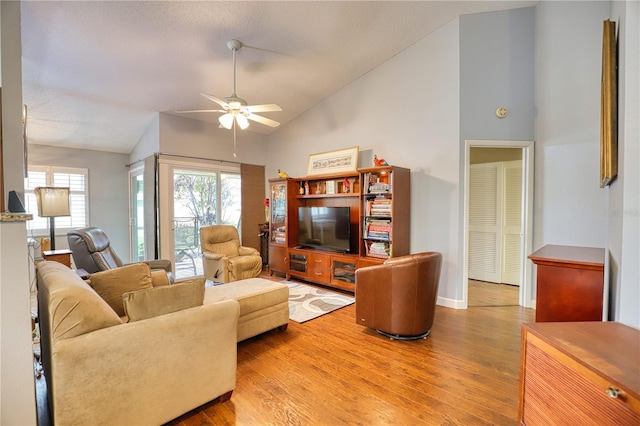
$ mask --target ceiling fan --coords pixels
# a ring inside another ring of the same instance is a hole
[[[227,46],[233,53],[233,92],[231,96],[221,99],[212,95],[201,93],[202,96],[220,105],[223,109],[191,110],[175,111],[181,113],[219,112],[224,114],[219,117],[220,126],[229,129],[235,129],[234,123],[243,130],[249,126],[248,119],[271,127],[277,127],[280,123],[271,119],[255,114],[257,112],[267,112],[282,111],[282,108],[276,104],[250,105],[243,99],[238,97],[236,93],[236,52],[244,45],[238,40],[234,39],[227,41]]]

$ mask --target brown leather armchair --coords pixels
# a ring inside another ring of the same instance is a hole
[[[442,254],[435,252],[426,252],[389,259],[380,265],[357,269],[355,291],[356,323],[374,329],[378,332],[391,338],[403,340],[425,338],[429,335],[434,321],[435,309],[442,262]]]
[[[88,227],[71,230],[67,234],[67,240],[72,253],[73,259],[75,264],[78,269],[83,269],[90,274],[120,267],[125,265],[110,245],[110,241],[107,235],[102,229],[95,227]],[[152,271],[162,270],[166,271],[169,281],[173,282],[172,266],[170,260],[151,260],[145,261],[150,267]]]
[[[212,281],[225,283],[248,278],[258,277],[262,269],[262,259],[258,251],[254,248],[241,246],[237,229],[233,226],[227,225],[213,225],[200,228],[200,237],[204,274],[205,278]]]

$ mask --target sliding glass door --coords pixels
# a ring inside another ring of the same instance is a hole
[[[171,162],[164,167],[161,162],[161,181],[165,181],[167,190],[160,193],[169,195],[170,199],[165,203],[161,202],[160,214],[161,222],[161,251],[164,258],[168,258],[168,252],[173,258],[176,279],[203,275],[199,234],[200,227],[216,224],[228,224],[238,227],[240,223],[241,207],[241,181],[239,171],[232,167],[223,167]]]

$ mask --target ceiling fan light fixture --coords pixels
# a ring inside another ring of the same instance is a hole
[[[232,97],[234,98],[225,98],[228,104],[228,109],[232,111],[238,111],[243,107],[247,105],[246,101],[236,97]]]
[[[233,125],[234,118],[234,114],[226,113],[219,117],[219,121],[222,126],[227,129],[231,129]]]
[[[243,45],[239,40],[228,40],[227,45],[233,54],[233,91],[231,96],[221,99],[215,96],[203,93],[201,95],[211,101],[219,105],[223,109],[209,110],[200,110],[178,111],[177,112],[214,112],[225,113],[217,118],[221,127],[229,130],[233,129],[234,151],[233,156],[236,157],[236,130],[238,127],[242,130],[248,129],[251,120],[270,127],[277,127],[280,123],[274,120],[255,114],[258,112],[269,112],[282,111],[282,108],[276,104],[249,105],[245,100],[237,96],[236,91],[236,53]]]
[[[249,123],[247,118],[242,114],[235,114],[235,118],[239,126],[242,130],[244,130],[249,127]]]

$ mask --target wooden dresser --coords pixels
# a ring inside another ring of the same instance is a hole
[[[521,425],[640,425],[640,330],[615,322],[560,322],[524,324],[522,328],[520,377],[519,420]]]
[[[604,269],[604,261],[605,251],[601,248],[581,247],[554,245],[547,245],[528,256],[537,266],[536,309],[536,322],[571,321],[602,321],[603,317]]]

